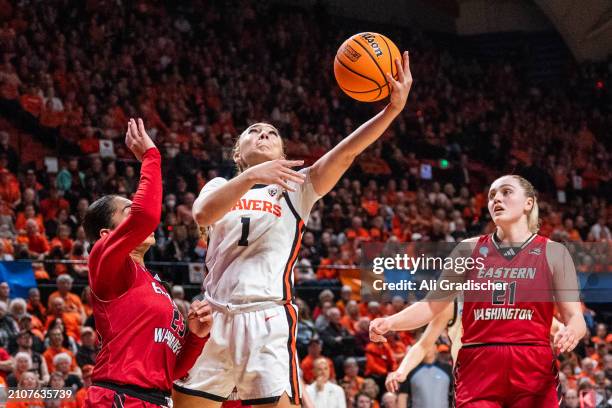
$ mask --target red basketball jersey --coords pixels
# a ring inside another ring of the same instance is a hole
[[[552,274],[546,256],[547,238],[535,234],[520,247],[500,247],[491,234],[480,237],[472,256],[483,259],[483,268],[477,267],[468,272],[466,278],[477,283],[495,282],[506,283],[505,289],[474,292],[464,292],[464,304],[462,318],[463,331],[462,344],[481,343],[505,343],[550,345],[550,329],[552,322],[554,305],[553,296]]]
[[[125,268],[136,268],[136,280],[131,288],[121,296],[111,301],[103,301],[92,296],[96,328],[102,339],[102,347],[97,359],[92,378],[94,382],[103,381],[164,390],[171,389],[177,357],[185,341],[186,322],[164,287],[144,267],[127,258]]]

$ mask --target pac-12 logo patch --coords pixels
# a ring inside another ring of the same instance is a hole
[[[488,253],[488,248],[484,246],[483,246],[479,248],[479,252],[483,257],[487,257]]]
[[[540,247],[538,247],[533,249],[532,249],[527,253],[535,255],[540,255],[541,253],[542,252]]]
[[[272,186],[268,188],[268,193],[271,197],[275,197],[278,193],[278,187],[274,186]]]

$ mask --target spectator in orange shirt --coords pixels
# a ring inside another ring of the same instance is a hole
[[[61,224],[58,229],[58,236],[52,239],[50,246],[53,247],[59,246],[61,249],[64,255],[69,254],[72,250],[74,242],[70,237],[71,230],[69,226],[65,224]]]
[[[20,389],[25,389],[34,390],[39,388],[39,381],[36,373],[32,372],[25,372],[21,377],[18,385]],[[36,399],[32,399],[27,401],[18,401],[20,400],[6,402],[6,408],[24,408],[45,407],[44,401]]]
[[[338,280],[340,273],[340,269],[330,267],[330,266],[339,264],[339,249],[335,246],[330,246],[328,257],[322,258],[317,269],[316,275],[318,280]]]
[[[59,195],[59,191],[55,185],[49,186],[49,197],[43,199],[40,203],[40,211],[45,221],[51,219],[55,219],[59,210],[62,209],[70,210],[70,206],[69,202]]]
[[[92,384],[91,378],[93,371],[94,366],[87,364],[82,367],[82,373],[83,387],[77,391],[76,396],[76,403],[78,408],[83,408],[84,404],[87,394],[87,390]]]
[[[354,335],[356,331],[356,326],[358,322],[360,317],[359,312],[359,308],[357,302],[353,300],[348,302],[346,309],[346,314],[342,317],[340,322],[347,330],[351,335]]]
[[[10,173],[8,169],[2,168],[0,170],[0,198],[9,204],[10,207],[14,207],[18,203],[21,198],[21,192],[19,186],[19,184],[14,176]]]
[[[15,228],[17,231],[26,229],[26,224],[28,219],[34,219],[38,226],[40,232],[44,234],[45,232],[44,220],[41,214],[37,214],[34,204],[27,204],[22,212],[18,212],[15,222]]]
[[[59,390],[65,388],[70,388],[66,381],[64,375],[58,371],[54,371],[50,376],[49,387],[51,389]],[[58,405],[52,405],[61,408],[77,408],[76,401],[71,399],[58,399],[52,400],[54,399],[47,399],[45,404],[60,404]],[[80,386],[80,381],[77,376],[71,374],[71,380],[75,378],[79,381],[78,383]],[[74,387],[73,392],[74,394]]]
[[[382,316],[381,307],[379,302],[375,301],[370,301],[369,303],[368,301],[367,314],[371,321]]]
[[[361,200],[361,206],[366,212],[369,216],[374,217],[378,213],[379,207],[379,203],[377,198],[373,189],[369,188],[365,190],[365,193]]]
[[[340,298],[336,303],[336,307],[340,310],[342,315],[345,315],[346,312],[345,307],[352,298],[353,291],[351,286],[347,285],[343,285],[340,292]]]
[[[354,401],[356,396],[360,391],[362,387],[364,382],[364,378],[358,375],[359,368],[356,358],[350,357],[345,360],[344,365],[344,372],[345,376],[342,378],[341,383],[346,395],[347,401],[349,405]]]
[[[58,373],[62,375],[66,388],[72,388],[75,392],[77,388],[83,387],[80,378],[80,377],[70,373],[70,369],[72,362],[72,357],[65,353],[60,353],[53,357],[55,368],[53,373]]]
[[[71,357],[72,361],[70,368],[71,372],[79,372],[75,357],[73,353],[62,345],[64,341],[64,337],[60,328],[57,327],[50,330],[48,334],[49,336],[49,346],[43,354],[48,368],[51,374],[55,369],[53,362],[53,358],[57,355],[61,353],[67,353]]]
[[[394,332],[388,336],[387,340],[390,347],[393,352],[393,355],[396,362],[399,365],[403,359],[406,354],[407,350],[407,346],[401,339],[398,332]]]
[[[34,219],[30,219],[26,221],[26,234],[25,238],[27,241],[27,246],[30,257],[34,259],[41,259],[49,253],[50,246],[46,237],[39,232],[39,228],[37,223]]]
[[[20,97],[20,103],[23,109],[31,114],[36,117],[39,116],[43,108],[43,99],[41,95],[41,91],[34,86],[31,86],[25,94]]]
[[[82,314],[75,311],[66,310],[64,299],[62,297],[56,296],[52,301],[49,308],[49,311],[45,325],[45,329],[48,330],[54,325],[56,320],[60,320],[65,328],[66,334],[78,342],[80,339],[80,328],[84,321]]]
[[[581,367],[582,371],[579,375],[579,378],[587,378],[595,385],[595,371],[597,367],[597,362],[590,357],[586,357],[581,360]],[[580,383],[580,379],[578,380]]]
[[[40,296],[40,292],[38,288],[32,288],[28,291],[27,312],[35,316],[41,321],[46,321],[46,309],[42,303]]]
[[[91,305],[91,290],[90,286],[85,286],[82,291],[81,294],[81,302],[83,306],[83,308],[85,312],[86,318],[92,315],[93,311],[93,309]]]
[[[68,274],[58,275],[56,279],[56,283],[58,290],[53,292],[49,297],[48,302],[48,307],[51,308],[51,305],[54,300],[59,297],[64,300],[64,311],[78,313],[84,321],[86,316],[84,307],[79,296],[71,292],[74,279]]]
[[[365,351],[366,353],[366,360],[365,377],[372,377],[377,380],[377,383],[383,383],[388,373],[393,371],[397,368],[397,364],[394,355],[393,351],[388,343],[374,343],[370,342],[366,347]]]
[[[316,335],[311,338],[308,348],[308,353],[302,361],[300,366],[302,370],[304,382],[307,384],[311,384],[315,380],[314,371],[314,361],[320,358],[325,358],[329,365],[330,373],[330,379],[335,380],[336,376],[334,366],[332,360],[326,357],[322,356],[322,340]]]
[[[368,397],[372,403],[369,405],[365,405],[371,408],[381,408],[377,400],[381,388],[380,387],[373,378],[365,378],[364,383],[362,387],[361,392],[356,398],[358,404],[362,401],[362,397]],[[363,403],[367,403],[367,400],[364,400]],[[361,407],[360,404],[356,406]]]
[[[592,343],[612,343],[612,333],[608,333],[607,325],[604,323],[599,323],[596,327],[596,335],[591,338]]]
[[[370,237],[369,233],[363,226],[363,222],[361,217],[356,216],[352,218],[351,228],[346,229],[345,234],[348,239],[353,239],[361,241],[369,241]]]
[[[323,305],[328,302],[333,304],[334,299],[334,295],[332,291],[328,289],[325,289],[319,293],[318,299],[319,301],[318,305],[314,308],[312,316],[315,321],[321,314],[323,310]]]
[[[94,133],[91,128],[87,128],[85,132],[85,137],[80,139],[78,143],[81,150],[83,154],[88,155],[98,153],[100,150],[100,142],[98,138],[96,138]]]

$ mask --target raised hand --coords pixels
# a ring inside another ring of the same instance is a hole
[[[406,50],[403,54],[403,62],[398,59],[395,60],[398,73],[398,80],[394,79],[391,73],[386,73],[387,81],[391,84],[390,105],[393,109],[399,113],[404,108],[412,85],[413,80],[409,64],[409,54]]]
[[[125,141],[127,146],[134,154],[139,161],[142,161],[142,157],[147,150],[155,145],[147,133],[144,126],[142,119],[138,118],[138,122],[132,118],[129,121]]]
[[[292,167],[300,166],[305,162],[302,160],[289,160],[279,159],[265,162],[249,168],[245,171],[255,183],[264,184],[276,184],[288,191],[295,191],[295,189],[289,186],[288,182],[291,181],[302,185],[306,176],[292,169]]]

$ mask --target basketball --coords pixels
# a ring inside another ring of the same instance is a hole
[[[401,58],[400,51],[392,41],[383,35],[370,32],[363,32],[352,36],[339,47],[334,62],[334,74],[340,88],[349,96],[359,101],[368,102],[378,101],[387,97],[391,91],[385,73],[391,73],[394,78],[398,79],[397,67],[394,61]]]

